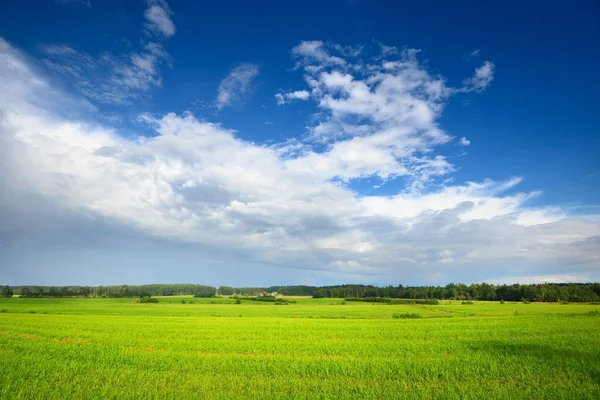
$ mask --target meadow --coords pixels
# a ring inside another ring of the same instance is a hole
[[[0,399],[126,399],[130,398],[215,399],[227,398],[274,399],[305,398],[341,399],[345,398],[388,399],[454,398],[459,399],[592,399],[600,396],[600,305],[479,302],[464,305],[461,301],[442,302],[438,305],[423,305],[344,302],[339,299],[295,298],[296,304],[279,305],[244,300],[239,304],[228,298],[202,299],[187,297],[161,297],[158,304],[140,304],[131,299],[57,298],[0,298]]]

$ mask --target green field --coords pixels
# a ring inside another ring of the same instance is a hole
[[[279,305],[244,300],[239,305],[232,299],[193,299],[161,298],[159,304],[139,304],[130,299],[27,299],[13,298],[0,301],[0,398],[44,399],[211,398],[281,398],[352,398],[395,399],[402,398],[511,399],[552,398],[589,399],[600,398],[600,305],[582,304],[531,304],[486,302],[464,305],[459,301],[443,302],[439,305],[397,305],[350,302],[343,304],[340,299],[296,299],[297,304]],[[406,314],[418,314],[419,318],[401,318]]]

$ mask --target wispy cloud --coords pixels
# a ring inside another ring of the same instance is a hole
[[[472,51],[465,57],[467,60],[472,59],[479,59],[480,57],[480,49],[475,49]]]
[[[152,42],[145,45],[142,51],[121,56],[117,56],[107,53],[95,57],[65,45],[51,45],[43,46],[42,50],[47,57],[42,61],[48,68],[69,78],[82,94],[95,101],[108,104],[129,104],[134,100],[138,99],[154,88],[160,87],[162,83],[160,71],[161,65],[170,62],[170,57],[159,43]]]
[[[321,66],[342,66],[346,64],[346,61],[342,58],[331,54],[327,51],[325,42],[320,41],[303,41],[291,50],[292,56],[298,60],[297,67],[303,67],[315,73]]]
[[[301,90],[287,93],[280,93],[274,94],[278,105],[283,105],[287,103],[291,102],[295,100],[308,100],[310,96],[310,92],[306,90]]]
[[[472,91],[481,92],[485,90],[490,84],[494,78],[495,66],[491,61],[485,61],[481,67],[476,68],[474,75],[464,81],[465,88],[463,89],[466,91]]]
[[[243,63],[232,70],[221,82],[218,88],[215,105],[218,110],[234,105],[241,104],[245,98],[253,90],[253,82],[259,73],[259,69],[258,65],[249,63]]]
[[[145,10],[144,15],[146,22],[146,28],[151,32],[157,35],[162,35],[166,37],[172,37],[176,32],[176,28],[171,19],[173,13],[170,9],[166,1],[162,0],[148,0],[148,8]]]
[[[43,62],[48,68],[67,77],[74,86],[85,96],[94,101],[107,104],[130,104],[134,101],[144,96],[153,89],[162,86],[161,69],[162,65],[170,65],[172,59],[159,41],[152,41],[145,44],[141,50],[132,53],[117,55],[106,52],[94,56],[64,44],[50,44],[40,47],[45,56]],[[153,11],[149,14],[157,21],[162,21],[162,25],[152,25],[155,33],[167,36],[175,33],[174,25],[170,31],[169,23],[156,18],[157,11]],[[154,7],[163,10],[167,16],[170,12],[166,2],[161,1],[150,1],[145,15],[148,20],[148,11]]]

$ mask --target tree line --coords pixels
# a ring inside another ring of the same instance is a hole
[[[115,285],[111,286],[0,286],[0,297],[10,297],[14,294],[24,297],[133,297],[156,296],[191,295],[198,297],[213,297],[218,294],[226,296],[235,294],[242,295],[252,295],[275,292],[288,296],[311,296],[317,298],[388,298],[411,299],[517,301],[554,302],[562,301],[573,302],[600,302],[600,283],[558,283],[495,285],[486,283],[477,283],[469,285],[458,283],[451,283],[445,286],[388,286],[382,287],[366,285],[308,286],[304,285],[286,286],[253,287],[211,286],[192,284]]]
[[[556,302],[560,301],[577,302],[600,302],[600,283],[559,283],[496,285],[485,283],[476,283],[469,285],[458,283],[451,283],[444,286],[390,286],[381,287],[369,285],[347,285],[325,286],[320,287],[299,285],[295,286],[245,287],[238,288],[225,286],[218,287],[218,292],[224,295],[236,294],[253,294],[261,292],[277,292],[283,295],[293,296],[311,296],[317,298],[388,298],[454,300],[520,301],[524,299],[537,302]]]
[[[15,286],[9,287],[14,294],[29,298],[42,297],[107,297],[111,298],[134,297],[163,296],[186,295],[193,295],[197,297],[214,297],[217,293],[217,289],[212,286],[193,284],[150,284],[146,285],[118,285],[96,286]]]
[[[543,302],[556,302],[560,301],[577,302],[600,302],[600,283],[582,284],[577,283],[563,284],[554,284],[550,283],[538,284],[528,284],[496,285],[484,283],[478,283],[469,285],[458,283],[451,283],[445,286],[427,286],[405,287],[401,285],[381,287],[362,285],[346,285],[318,288],[313,297],[327,297],[350,298],[378,297],[389,298],[420,299],[459,300],[520,301],[524,299],[528,301]]]

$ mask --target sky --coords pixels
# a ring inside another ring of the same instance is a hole
[[[600,7],[596,1],[541,2],[422,1],[193,2],[176,0],[7,0],[0,3],[0,283],[38,285],[180,283],[244,286],[288,284],[320,285],[354,283],[385,285],[444,285],[450,282],[530,283],[600,281],[600,134],[598,130],[600,41]]]

